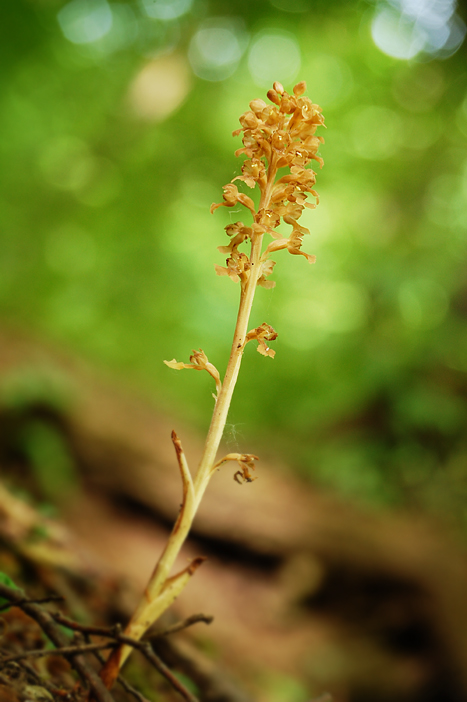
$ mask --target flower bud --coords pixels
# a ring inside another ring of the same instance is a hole
[[[298,84],[294,86],[293,91],[294,95],[298,97],[299,96],[303,95],[306,90],[306,81],[302,81],[298,83]]]
[[[267,96],[269,100],[279,106],[281,103],[281,99],[278,93],[273,89],[272,89],[268,91]]]
[[[250,109],[256,114],[260,114],[262,111],[267,105],[263,100],[258,98],[254,100],[249,103]]]

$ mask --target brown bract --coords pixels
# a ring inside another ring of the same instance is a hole
[[[247,482],[251,483],[258,478],[251,476],[250,470],[255,470],[255,461],[259,460],[258,455],[250,454],[231,453],[227,455],[213,466],[212,471],[213,472],[219,468],[224,463],[228,461],[236,461],[240,468],[234,475],[234,480],[240,484]]]
[[[302,255],[311,263],[315,263],[315,257],[301,251],[303,236],[310,231],[297,223],[305,208],[315,208],[319,201],[318,194],[315,190],[316,174],[309,166],[313,159],[323,166],[323,159],[316,154],[324,138],[315,134],[318,126],[324,126],[324,119],[320,107],[304,96],[306,85],[303,81],[294,86],[292,95],[288,94],[280,83],[276,82],[267,94],[272,106],[261,99],[254,100],[249,104],[250,109],[240,117],[241,127],[233,132],[234,137],[242,133],[243,148],[236,150],[236,156],[243,155],[247,157],[242,167],[242,175],[236,176],[231,183],[224,186],[223,202],[211,205],[211,212],[222,206],[233,207],[239,203],[246,207],[253,215],[253,226],[247,227],[241,222],[228,225],[225,230],[231,238],[230,244],[219,248],[220,252],[229,254],[225,267],[215,265],[217,275],[226,275],[244,287],[248,278],[251,261],[246,255],[238,251],[238,247],[248,239],[253,243],[255,236],[268,233],[278,240],[268,246],[262,256],[262,269],[257,284],[267,288],[273,287],[274,283],[265,279],[272,273],[274,262],[267,260],[272,252],[284,249],[295,255]],[[250,188],[258,186],[261,194],[260,207],[256,210],[252,198],[239,191],[234,182],[242,181]],[[287,238],[275,230],[282,222],[291,226],[292,231]],[[277,179],[278,171],[287,167],[288,172]],[[315,198],[315,202],[307,202],[309,193]]]

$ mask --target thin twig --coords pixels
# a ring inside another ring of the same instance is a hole
[[[198,698],[191,694],[189,690],[180,682],[170,669],[154,651],[149,641],[139,641],[122,634],[117,634],[114,638],[123,644],[139,650],[147,659],[170,683],[182,696],[188,702],[199,702]]]
[[[149,641],[139,641],[122,634],[118,634],[114,637],[123,644],[139,650],[147,659],[170,683],[182,696],[188,702],[199,702],[198,698],[191,694],[189,690],[180,682],[170,669],[154,651]]]
[[[150,636],[151,639],[165,636],[170,635],[177,632],[189,627],[199,622],[203,622],[207,624],[211,624],[214,619],[212,615],[196,614],[190,616],[183,620],[171,626],[164,630],[155,633]]]
[[[81,632],[87,635],[97,635],[111,638],[121,643],[126,644],[141,651],[152,664],[170,683],[184,698],[190,702],[196,702],[196,698],[187,690],[153,650],[149,643],[145,641],[139,641],[121,634],[121,625],[118,624],[113,627],[102,627],[81,625],[65,617],[60,613],[51,614],[55,620],[63,626],[72,630]],[[155,638],[165,636],[188,627],[200,621],[210,624],[214,617],[202,614],[197,614],[175,624],[162,632],[155,634]]]
[[[87,625],[80,624],[66,617],[59,612],[51,613],[51,615],[56,622],[73,631],[80,632],[89,635],[94,635],[116,639],[122,630],[122,626],[118,623],[110,627]]]
[[[112,695],[105,687],[102,681],[83,657],[83,653],[96,651],[115,646],[115,641],[138,649],[150,662],[171,684],[187,702],[198,702],[197,698],[182,684],[153,650],[149,642],[137,641],[120,633],[121,627],[118,625],[112,628],[98,627],[88,627],[75,623],[61,615],[52,615],[38,605],[30,601],[21,590],[0,584],[0,595],[32,617],[41,627],[45,633],[57,648],[53,651],[48,652],[40,651],[21,654],[20,659],[30,655],[41,656],[51,653],[60,653],[71,660],[72,664],[78,672],[89,683],[97,702],[114,702]],[[83,633],[106,636],[115,640],[104,644],[87,644],[71,645],[67,638],[58,627],[57,623]],[[9,657],[10,662],[17,657]]]
[[[175,637],[154,639],[154,648],[167,664],[181,672],[196,684],[201,700],[216,700],[224,702],[252,702],[252,698],[231,679],[228,673],[203,654],[189,641],[181,639],[177,641]]]
[[[123,688],[127,693],[133,696],[140,702],[148,702],[150,701],[141,694],[138,690],[131,685],[119,674],[117,681]]]
[[[148,641],[139,641],[127,636],[121,634],[121,625],[118,624],[113,627],[97,627],[81,625],[65,617],[59,613],[53,613],[53,618],[62,625],[75,631],[79,631],[88,635],[97,635],[109,637],[120,643],[130,646],[139,650],[152,664],[188,702],[198,702],[197,698],[193,696],[154,652]],[[199,621],[207,621],[208,624],[213,619],[205,615],[192,615],[194,616],[175,625],[171,629],[175,628],[176,631]],[[160,635],[167,633],[162,631]]]
[[[38,604],[42,604],[52,602],[61,601],[65,600],[63,596],[57,596],[51,596],[43,598],[37,599],[32,599],[26,598],[15,603],[14,606],[21,607],[22,603]],[[0,606],[0,613],[8,609],[12,606],[11,601]]]
[[[50,614],[56,621],[70,630],[81,632],[90,635],[94,635],[112,638],[117,638],[122,631],[122,626],[119,624],[109,627],[83,625],[73,621],[58,612]],[[150,636],[151,639],[166,636],[175,633],[191,626],[199,622],[203,622],[207,624],[213,623],[214,616],[200,614],[192,615],[160,632],[156,632]]]
[[[16,588],[12,588],[0,583],[0,596],[8,600],[14,605],[19,607],[27,614],[36,621],[47,636],[57,647],[65,647],[69,645],[69,640],[64,634],[48,612],[33,602],[30,602],[23,591]],[[90,687],[97,702],[114,702],[114,698],[105,686],[99,676],[84,658],[82,655],[72,654],[69,657],[72,665],[81,677]]]
[[[121,637],[123,643],[133,646],[139,650],[147,659],[171,684],[182,696],[188,702],[199,702],[198,698],[191,694],[187,688],[183,685],[153,650],[149,642],[136,642],[132,641],[127,637]],[[128,639],[125,641],[122,639]]]
[[[125,690],[127,692],[132,695],[140,702],[150,702],[135,688],[121,675],[118,675],[117,681]],[[99,650],[92,653],[98,661],[103,665],[105,661],[104,657],[100,654]]]

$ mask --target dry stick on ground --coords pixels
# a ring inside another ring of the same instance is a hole
[[[158,637],[151,640],[156,651],[171,666],[177,669],[195,683],[200,693],[201,699],[213,702],[252,702],[252,698],[232,679],[226,671],[219,667],[218,663],[213,661],[202,653],[190,642],[186,640],[176,640],[171,637]]]
[[[67,647],[69,643],[68,639],[48,612],[39,605],[29,601],[25,594],[22,590],[10,587],[0,583],[0,596],[17,606],[38,623],[41,628],[54,645],[58,647]],[[98,675],[88,662],[84,659],[83,655],[71,654],[69,657],[71,664],[78,673],[81,679],[90,687],[97,702],[114,702],[114,698],[106,688]]]
[[[120,627],[109,628],[103,627],[85,627],[76,624],[65,618],[66,626],[73,624],[70,628],[79,631],[86,629],[97,635],[106,636],[114,640],[103,644],[82,644],[72,645],[60,629],[55,619],[58,615],[52,615],[36,604],[30,602],[21,590],[0,584],[0,595],[22,610],[37,622],[49,639],[55,644],[56,648],[48,651],[39,650],[8,657],[4,662],[11,662],[28,657],[40,657],[53,654],[58,654],[70,659],[73,666],[84,680],[88,683],[97,702],[114,702],[113,698],[97,674],[83,658],[83,654],[98,651],[123,644],[139,650],[146,658],[168,681],[177,692],[188,702],[199,702],[173,674],[168,667],[152,649],[149,642],[136,641],[119,633]]]
[[[90,635],[97,635],[116,639],[122,632],[122,628],[120,624],[109,627],[83,625],[73,621],[58,612],[50,614],[54,619],[63,626],[71,630],[81,632]],[[212,616],[201,614],[192,615],[181,621],[176,623],[164,630],[151,634],[151,640],[155,638],[169,635],[180,631],[200,622],[211,624],[214,618]]]
[[[128,682],[122,675],[118,675],[117,681],[123,688],[127,692],[138,700],[138,702],[150,702],[140,692],[131,685]],[[105,660],[97,650],[93,654],[96,659],[98,660],[101,665],[105,665]],[[85,638],[89,643],[89,635],[84,634]]]
[[[173,674],[168,667],[153,650],[149,641],[137,641],[121,633],[121,626],[117,624],[113,627],[102,627],[81,625],[65,617],[58,612],[52,615],[57,622],[64,626],[73,630],[91,635],[97,635],[107,637],[114,639],[111,645],[113,648],[117,642],[135,648],[141,652],[147,659],[171,684],[188,702],[198,702],[197,698],[188,691]],[[192,616],[170,628],[172,629],[179,630],[200,621],[211,622],[212,618],[202,614]],[[93,648],[94,652],[110,646],[106,645]],[[161,636],[167,633],[167,631],[155,634],[156,638]]]
[[[136,642],[121,634],[121,625],[117,624],[112,627],[104,627],[84,625],[77,623],[58,612],[52,614],[55,620],[63,626],[72,630],[83,633],[88,636],[91,635],[97,635],[116,639],[122,642],[128,641],[132,641],[131,646],[141,649],[141,644],[147,646],[149,642]],[[202,622],[209,624],[214,620],[212,616],[201,614],[192,615],[160,632],[155,632],[151,637],[151,641],[156,641],[169,635],[185,629],[197,623]],[[179,682],[170,672],[170,678],[168,678],[172,685],[178,689],[173,681]],[[128,685],[122,677],[118,676],[117,680],[124,686]],[[159,665],[165,665],[150,647],[153,655],[159,660]],[[163,669],[157,668],[167,678],[167,668]],[[138,691],[131,689],[132,694]]]
[[[172,666],[192,679],[200,690],[203,698],[226,702],[251,702],[249,697],[234,684],[224,673],[219,671],[216,665],[209,661],[195,649],[187,650],[187,646],[177,645],[168,635],[179,631],[199,622],[209,624],[214,620],[212,616],[201,614],[192,615],[164,630],[150,635],[149,640],[153,647],[161,648],[159,653]],[[112,627],[102,627],[83,625],[73,621],[58,612],[52,614],[55,620],[63,626],[72,630],[84,633],[86,635],[115,636],[121,633],[121,626],[117,624]],[[141,702],[148,702],[140,693],[130,686],[126,680],[120,675],[117,680],[129,693],[134,695]],[[98,651],[93,654],[100,662],[105,663]]]
[[[25,658],[39,658],[51,655],[61,655],[67,658],[73,656],[100,651],[115,647],[122,643],[138,649],[147,659],[170,683],[174,689],[178,691],[187,702],[198,702],[197,698],[192,695],[179,681],[153,650],[149,642],[145,641],[135,641],[122,635],[117,635],[116,640],[104,643],[88,644],[79,644],[59,647],[49,650],[42,649],[32,650],[6,657],[2,662],[4,664],[19,661]]]
[[[50,596],[45,598],[33,599],[29,599],[27,598],[23,601],[31,604],[43,604],[52,602],[63,601],[65,597],[61,596]],[[0,606],[0,613],[1,613],[11,607],[10,602]],[[21,607],[22,602],[17,602],[14,606]]]
[[[276,331],[266,322],[248,332],[250,316],[257,286],[272,288],[275,284],[268,279],[276,263],[269,258],[272,253],[285,249],[291,254],[305,257],[309,263],[314,263],[315,257],[301,250],[303,236],[310,231],[297,223],[306,206],[314,208],[307,200],[308,192],[318,199],[314,186],[316,179],[314,171],[306,167],[314,159],[322,165],[322,159],[316,155],[323,138],[314,135],[318,126],[325,124],[320,107],[303,95],[306,89],[305,81],[298,83],[290,96],[277,81],[266,96],[274,105],[268,105],[262,100],[252,100],[249,110],[240,117],[241,128],[235,131],[234,136],[243,132],[243,147],[235,153],[248,156],[242,167],[242,174],[224,187],[223,202],[211,205],[211,213],[221,206],[234,207],[240,204],[246,207],[254,219],[250,227],[238,222],[225,227],[231,244],[220,247],[220,253],[227,254],[226,267],[216,266],[216,272],[240,284],[240,300],[231,351],[223,381],[218,370],[209,360],[203,350],[193,351],[189,362],[165,361],[168,366],[177,369],[206,370],[216,383],[215,405],[201,460],[196,475],[192,476],[179,437],[172,431],[172,438],[182,479],[183,499],[179,515],[138,606],[124,632],[134,639],[140,639],[148,629],[174,601],[189,581],[202,560],[196,558],[189,567],[171,577],[171,571],[188,534],[202,498],[212,476],[221,465],[228,461],[236,461],[240,468],[233,477],[240,482],[253,482],[251,471],[257,458],[254,454],[232,453],[216,461],[245,347],[251,341],[258,341],[258,351],[264,356],[273,358],[275,354],[269,344],[278,337]],[[100,674],[109,690],[131,650],[123,646],[112,652]],[[259,186],[260,196],[257,210],[252,199],[238,190],[235,180],[240,180],[250,187]],[[293,227],[288,238],[276,231],[281,221]],[[268,233],[274,238],[263,250],[263,238]],[[238,248],[245,243],[251,245],[249,256]],[[286,167],[290,171],[281,177],[279,172]]]
[[[211,624],[214,619],[212,615],[196,614],[188,617],[180,622],[176,623],[164,630],[151,634],[151,640],[155,639],[159,637],[163,637],[183,630],[197,623],[202,622],[207,624]]]

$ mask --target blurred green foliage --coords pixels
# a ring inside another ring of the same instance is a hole
[[[456,50],[424,51],[410,60],[391,57],[377,47],[370,31],[384,2],[265,1],[151,0],[108,3],[104,0],[17,0],[4,6],[0,50],[2,69],[0,152],[3,171],[1,198],[0,316],[61,342],[129,379],[171,412],[205,430],[213,404],[205,374],[171,372],[162,359],[187,360],[191,349],[202,347],[219,369],[225,369],[236,312],[239,287],[214,273],[214,263],[224,263],[215,247],[227,244],[223,226],[240,218],[248,222],[247,212],[221,210],[210,216],[208,207],[221,199],[221,187],[239,173],[241,163],[232,153],[241,144],[230,136],[251,99],[264,96],[273,79],[282,80],[289,90],[300,78],[308,82],[308,95],[323,107],[327,123],[324,170],[318,173],[319,207],[302,218],[312,232],[303,249],[318,256],[314,267],[281,251],[277,256],[274,291],[260,290],[250,327],[267,321],[279,331],[274,362],[246,349],[244,365],[229,419],[226,441],[242,450],[275,454],[311,480],[365,500],[417,506],[467,522],[467,286],[467,80],[465,43]],[[41,457],[54,448],[46,436],[33,441]]]

